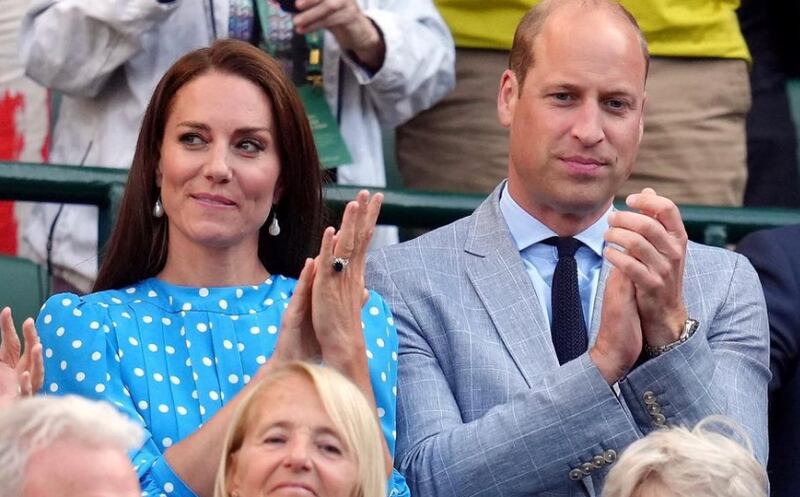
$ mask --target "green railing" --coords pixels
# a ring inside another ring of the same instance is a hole
[[[128,171],[86,166],[82,167],[5,162],[0,162],[0,199],[86,204],[97,205],[100,211],[98,230],[101,243],[107,240],[116,217],[116,212],[122,197]],[[744,208],[691,206],[685,205],[681,210],[690,238],[710,245],[721,246],[736,242],[751,231],[790,224],[800,224],[800,210],[764,208]],[[484,195],[471,195],[371,188],[372,191],[382,191],[385,196],[379,222],[410,228],[435,228],[469,214],[483,199]],[[326,187],[325,196],[329,206],[335,211],[341,211],[345,203],[355,197],[358,187],[333,185]]]

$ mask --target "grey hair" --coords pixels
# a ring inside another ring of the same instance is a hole
[[[754,457],[750,440],[738,424],[722,416],[711,416],[701,421],[693,430],[681,427],[655,431],[630,445],[623,453],[608,475],[602,497],[633,497],[648,489],[661,489],[676,497],[768,497],[768,479],[766,470]]]
[[[17,497],[21,492],[27,461],[33,453],[57,441],[64,440],[76,441],[91,447],[116,447],[125,452],[141,447],[144,432],[140,426],[126,417],[111,405],[105,402],[90,400],[73,395],[59,397],[36,396],[20,400],[5,407],[0,413],[0,497]]]

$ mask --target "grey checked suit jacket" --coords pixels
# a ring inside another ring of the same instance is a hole
[[[614,455],[661,424],[690,426],[710,414],[726,414],[743,425],[752,438],[759,461],[767,461],[767,386],[769,379],[769,341],[766,308],[757,276],[747,259],[733,252],[690,243],[685,271],[684,294],[689,315],[700,321],[699,331],[684,344],[635,368],[619,384],[619,398],[607,384],[586,354],[560,367],[552,346],[549,325],[498,206],[499,188],[470,216],[404,244],[388,247],[369,256],[366,283],[385,297],[392,308],[400,339],[396,467],[406,476],[414,497],[521,496],[598,496]],[[608,265],[603,265],[589,340],[596,338]]]

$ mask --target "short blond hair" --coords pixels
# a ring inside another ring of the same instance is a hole
[[[703,420],[692,430],[682,427],[658,430],[635,442],[626,449],[608,475],[601,497],[632,497],[649,488],[668,488],[674,497],[767,497],[768,479],[765,469],[754,457],[750,440],[739,426],[723,416],[712,416]]]
[[[260,401],[272,387],[290,377],[305,378],[311,383],[335,429],[355,458],[358,476],[356,497],[385,497],[387,487],[382,440],[382,433],[375,413],[361,391],[349,380],[335,370],[303,362],[292,362],[267,374],[254,389],[248,393],[237,410],[226,435],[214,493],[214,497],[228,497],[228,473],[233,455],[241,448],[248,429],[258,416]]]

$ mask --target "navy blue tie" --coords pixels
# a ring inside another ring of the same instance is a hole
[[[586,352],[588,345],[587,333],[583,315],[578,283],[577,264],[574,254],[582,243],[573,237],[554,237],[544,241],[557,247],[558,255],[558,261],[553,275],[551,299],[552,315],[551,335],[553,344],[560,364],[568,362]]]

